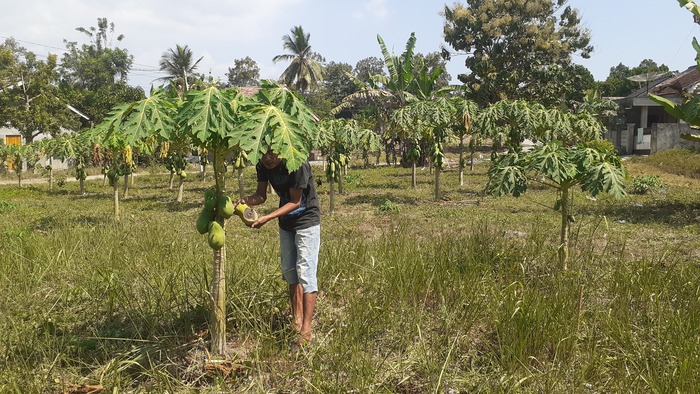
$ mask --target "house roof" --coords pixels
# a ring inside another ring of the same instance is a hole
[[[261,90],[261,88],[256,86],[248,86],[246,87],[240,87],[238,88],[241,93],[246,97],[250,97],[254,96],[257,92]]]
[[[695,93],[700,83],[700,73],[695,65],[683,71],[669,76],[661,77],[644,85],[644,86],[628,95],[624,99],[644,98],[650,93],[660,96],[670,97],[679,97],[685,93]]]

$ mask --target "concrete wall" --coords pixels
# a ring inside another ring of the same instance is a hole
[[[684,140],[680,138],[680,134],[685,133],[689,133],[700,134],[700,130],[692,130],[688,124],[682,123],[658,123],[652,125],[651,142],[651,153],[663,150],[675,148],[700,149],[700,144]]]

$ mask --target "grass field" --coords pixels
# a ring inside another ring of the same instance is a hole
[[[129,198],[121,203],[122,222],[114,222],[111,189],[94,180],[87,183],[88,195],[78,197],[75,181],[49,192],[48,185],[0,186],[0,392],[72,392],[84,385],[102,385],[106,392],[455,393],[490,392],[694,392],[700,384],[700,177],[699,154],[673,152],[666,155],[625,161],[631,176],[658,176],[663,186],[654,193],[613,200],[603,196],[593,200],[576,193],[570,270],[557,270],[558,214],[552,210],[556,197],[550,190],[534,188],[520,198],[495,198],[481,195],[486,179],[484,163],[465,175],[465,185],[460,188],[454,168],[443,173],[444,200],[432,202],[432,179],[426,168],[419,171],[418,190],[410,189],[410,169],[387,167],[367,169],[351,168],[345,179],[345,194],[336,198],[336,213],[328,214],[328,183],[319,188],[323,213],[315,344],[298,352],[290,351],[291,332],[286,287],[280,277],[276,224],[252,231],[233,218],[227,224],[227,288],[229,361],[218,365],[207,362],[207,304],[212,252],[194,227],[207,183],[188,177],[183,203],[175,202],[176,190],[167,190],[167,175],[137,176]],[[246,170],[246,190],[254,189],[254,172]],[[275,209],[274,197],[259,209],[262,213]],[[238,190],[235,181],[229,177],[228,190]]]

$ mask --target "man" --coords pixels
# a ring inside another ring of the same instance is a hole
[[[305,344],[312,340],[312,320],[318,288],[316,275],[320,242],[320,212],[314,179],[308,160],[297,170],[290,173],[287,169],[285,163],[270,149],[261,159],[256,168],[258,182],[256,192],[238,201],[253,206],[264,203],[267,198],[268,182],[280,198],[279,208],[267,215],[260,217],[251,227],[259,228],[277,217],[279,224],[279,230],[282,276],[288,284],[295,332],[300,334],[297,344]]]

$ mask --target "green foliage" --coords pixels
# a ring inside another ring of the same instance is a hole
[[[317,54],[312,51],[310,43],[310,34],[305,32],[301,26],[294,26],[291,30],[291,35],[283,35],[283,48],[290,53],[275,56],[272,62],[290,61],[290,65],[285,69],[280,77],[280,81],[290,87],[294,88],[299,92],[304,92],[315,86],[323,80],[324,70],[320,62],[323,59]]]
[[[393,202],[389,199],[385,199],[384,201],[378,208],[379,213],[384,214],[388,214],[399,213],[401,210],[401,206]]]
[[[535,148],[529,152],[517,154],[510,154],[499,157],[493,164],[489,170],[489,179],[486,189],[495,195],[513,195],[517,197],[526,191],[531,180],[544,179],[543,183],[556,189],[567,189],[573,186],[579,185],[582,191],[589,193],[594,196],[603,192],[619,198],[625,196],[624,182],[627,176],[626,172],[619,158],[615,154],[608,151],[600,151],[594,147],[578,146],[568,148],[557,142],[553,142]]]
[[[159,79],[166,82],[169,88],[174,87],[178,94],[189,91],[191,85],[198,77],[194,72],[203,57],[201,57],[197,60],[193,62],[193,54],[191,50],[187,45],[181,46],[177,44],[175,49],[170,48],[162,55],[159,64],[160,70],[166,72],[168,75]]]
[[[608,77],[600,85],[601,95],[608,97],[624,97],[641,88],[644,88],[646,84],[651,82],[669,73],[669,67],[664,64],[659,65],[651,59],[643,59],[638,66],[630,68],[621,63],[616,66],[611,68]],[[636,82],[628,78],[641,75],[643,79],[652,79],[647,82]]]
[[[588,58],[593,49],[589,44],[590,39],[589,32],[581,27],[577,11],[558,0],[537,0],[523,3],[506,0],[466,0],[464,5],[458,4],[444,7],[445,25],[445,40],[454,49],[469,54],[464,64],[472,72],[468,74],[460,74],[459,79],[473,90],[477,102],[484,106],[505,99],[531,99],[550,104],[557,103],[570,88],[580,71],[572,65],[572,54]]]
[[[630,192],[634,194],[642,194],[653,193],[659,190],[663,186],[658,176],[654,175],[640,175],[632,178],[632,184],[631,182]]]
[[[229,87],[236,86],[240,87],[257,86],[260,81],[260,69],[257,63],[253,59],[248,56],[244,58],[234,60],[234,66],[228,68],[228,72],[226,73]]]
[[[31,143],[38,134],[43,133],[54,135],[58,133],[61,128],[73,129],[79,127],[78,116],[69,110],[66,104],[74,104],[58,89],[59,73],[56,55],[49,55],[45,61],[37,59],[35,54],[18,46],[14,40],[8,39],[0,47],[0,55],[3,59],[0,67],[0,124],[16,128],[27,143]]]

